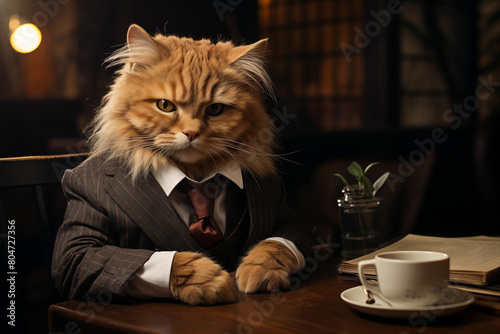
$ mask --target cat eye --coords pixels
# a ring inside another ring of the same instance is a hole
[[[216,103],[207,107],[205,111],[208,115],[212,116],[216,116],[222,113],[224,109],[224,105],[220,103]]]
[[[161,111],[169,113],[177,110],[176,106],[171,102],[165,99],[159,99],[156,104],[157,106]]]

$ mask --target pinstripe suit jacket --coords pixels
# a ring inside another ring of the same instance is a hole
[[[53,257],[52,272],[57,287],[64,296],[71,299],[81,299],[103,295],[107,298],[120,298],[120,292],[138,269],[146,262],[155,250],[204,251],[189,235],[187,226],[178,216],[171,203],[154,177],[150,175],[134,185],[117,161],[106,162],[97,156],[89,159],[73,170],[68,170],[63,177],[62,185],[68,203],[64,220],[56,239]],[[227,224],[234,220],[232,229],[227,229],[224,241],[206,254],[233,270],[237,258],[254,243],[271,236],[279,236],[293,241],[303,253],[309,248],[310,233],[306,226],[297,222],[292,212],[285,203],[282,183],[278,177],[259,179],[243,173],[245,200],[241,212],[227,212]],[[237,207],[233,194],[236,187],[229,187],[228,194],[229,208]]]

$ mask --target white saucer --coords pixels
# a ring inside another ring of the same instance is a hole
[[[474,297],[469,293],[459,289],[454,288],[450,288],[446,295],[446,301],[441,301],[435,305],[429,306],[410,306],[406,307],[390,306],[382,301],[377,301],[373,304],[366,304],[366,296],[361,285],[347,290],[341,293],[341,298],[355,309],[364,313],[381,317],[392,318],[420,318],[425,317],[430,319],[432,317],[441,317],[453,314],[461,311],[468,307],[474,300]]]

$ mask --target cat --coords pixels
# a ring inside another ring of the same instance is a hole
[[[208,40],[196,41],[192,39],[158,35],[152,39],[140,26],[132,25],[128,32],[128,44],[106,59],[110,66],[122,66],[98,115],[93,121],[93,134],[91,138],[94,154],[110,154],[109,158],[126,156],[132,179],[136,179],[165,164],[174,163],[187,175],[194,179],[199,179],[222,164],[235,162],[243,168],[260,176],[275,172],[273,151],[275,144],[272,131],[268,131],[271,122],[264,108],[262,92],[274,98],[272,82],[265,69],[264,53],[267,40],[262,40],[252,45],[235,47],[229,42],[220,42],[214,45]],[[191,147],[185,140],[184,128],[200,134]],[[265,135],[265,140],[257,139]]]
[[[214,258],[205,253],[176,248],[170,272],[169,288],[173,297],[182,302],[192,305],[236,302],[239,290],[244,293],[266,292],[290,288],[289,278],[293,271],[300,269],[300,259],[306,251],[310,234],[304,224],[291,220],[288,209],[281,205],[284,197],[276,183],[277,175],[274,151],[276,147],[270,118],[265,109],[264,96],[274,99],[273,85],[265,67],[266,38],[250,45],[235,46],[230,42],[199,40],[183,37],[158,35],[152,36],[137,25],[130,25],[127,35],[127,44],[106,59],[110,66],[119,66],[116,76],[95,117],[89,126],[91,153],[84,165],[96,165],[91,167],[81,166],[63,178],[68,199],[68,212],[56,242],[53,272],[60,290],[70,297],[79,298],[90,295],[92,288],[77,286],[78,274],[75,251],[83,253],[81,244],[76,241],[88,238],[77,233],[82,226],[95,224],[85,215],[89,223],[75,222],[74,206],[79,205],[101,216],[99,223],[104,235],[123,222],[114,222],[101,195],[86,195],[94,192],[85,188],[85,195],[71,195],[79,192],[69,187],[71,175],[87,169],[85,186],[90,187],[99,183],[102,178],[96,168],[103,164],[117,162],[134,186],[126,190],[133,194],[150,175],[169,165],[174,165],[192,180],[200,181],[212,172],[229,165],[238,166],[263,193],[271,195],[270,212],[277,217],[272,228],[273,235],[260,235],[253,246],[243,250],[234,277]],[[135,252],[143,259],[125,275],[132,275],[152,253]],[[114,241],[122,245],[138,248],[136,239]],[[90,243],[94,252],[96,244],[107,248],[102,239],[113,239],[107,235]],[[292,239],[293,246],[267,238],[272,236]],[[99,280],[102,268],[97,267],[90,277]],[[116,295],[123,294],[123,284],[116,286]],[[102,228],[102,220],[114,227]],[[118,199],[117,210],[126,206]],[[113,244],[113,254],[118,258],[118,251]],[[262,230],[271,230],[271,226],[263,226]],[[84,254],[77,261],[86,261]],[[89,233],[95,239],[93,227]],[[109,261],[105,259],[101,265],[106,266]],[[265,224],[254,219],[256,224]]]

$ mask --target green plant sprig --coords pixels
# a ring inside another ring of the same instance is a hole
[[[390,173],[388,171],[381,176],[373,183],[369,180],[366,174],[371,168],[380,162],[375,162],[371,163],[364,169],[354,160],[347,168],[348,172],[355,178],[358,184],[363,191],[365,198],[373,198],[378,190],[382,187],[388,177]],[[351,185],[347,181],[341,174],[335,173],[334,175],[340,178],[340,180],[347,186]]]

